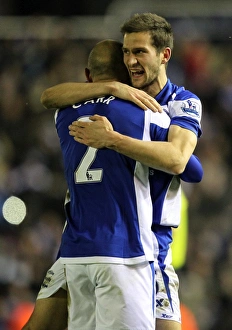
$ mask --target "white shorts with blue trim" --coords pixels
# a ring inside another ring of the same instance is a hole
[[[179,286],[179,282],[178,277],[174,269],[171,265],[166,265],[165,269],[161,271],[160,266],[155,266],[156,276],[156,318],[167,320],[171,320],[175,321],[180,322],[180,305],[178,291]],[[67,290],[65,277],[64,272],[64,265],[60,263],[59,258],[52,266],[48,271],[41,286],[41,288],[38,294],[37,299],[42,299],[51,297],[54,294],[60,289]]]
[[[59,289],[67,290],[66,280],[64,272],[64,265],[60,263],[60,259],[58,259],[51,267],[47,272],[44,279],[39,292],[37,296],[37,299],[41,299],[48,298],[55,294]]]
[[[161,267],[156,267],[156,318],[166,320],[181,322],[180,304],[178,291],[179,289],[179,280],[177,275],[172,265],[167,265],[164,269],[159,268]]]

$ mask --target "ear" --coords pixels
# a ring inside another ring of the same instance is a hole
[[[88,82],[93,82],[90,72],[91,71],[87,68],[85,68],[85,75]]]
[[[167,47],[163,50],[162,55],[162,59],[161,63],[164,64],[165,64],[170,60],[171,56],[171,49],[168,47]]]

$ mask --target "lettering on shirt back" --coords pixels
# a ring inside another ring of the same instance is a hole
[[[81,107],[83,105],[85,105],[89,103],[93,104],[96,103],[104,103],[108,105],[111,101],[115,99],[115,97],[111,95],[111,96],[106,97],[102,97],[95,99],[88,100],[83,103],[76,105],[71,106],[75,109]]]

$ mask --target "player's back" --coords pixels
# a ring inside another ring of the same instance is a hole
[[[71,198],[68,208],[68,224],[62,239],[61,254],[62,258],[74,258],[83,263],[91,260],[95,262],[112,262],[135,263],[153,259],[151,227],[152,219],[152,203],[150,195],[148,172],[148,168],[133,160],[109,149],[95,149],[78,143],[69,135],[68,126],[73,120],[87,120],[90,115],[97,114],[106,116],[111,122],[115,130],[123,134],[139,139],[151,140],[150,133],[159,140],[166,138],[169,120],[165,114],[152,114],[150,110],[145,112],[132,104],[110,96],[79,104],[59,112],[56,120],[56,124],[63,154],[65,174]]]

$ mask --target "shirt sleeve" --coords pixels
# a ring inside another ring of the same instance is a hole
[[[182,116],[180,117],[175,117],[171,118],[171,122],[170,125],[176,125],[181,127],[185,129],[191,130],[194,134],[195,133],[198,138],[202,135],[201,125],[200,127],[199,122],[199,121],[193,118],[186,116],[187,117]]]
[[[187,164],[183,173],[179,175],[180,179],[186,182],[193,183],[197,183],[201,181],[203,177],[203,168],[201,163],[198,157],[194,155],[192,155],[189,160]]]

